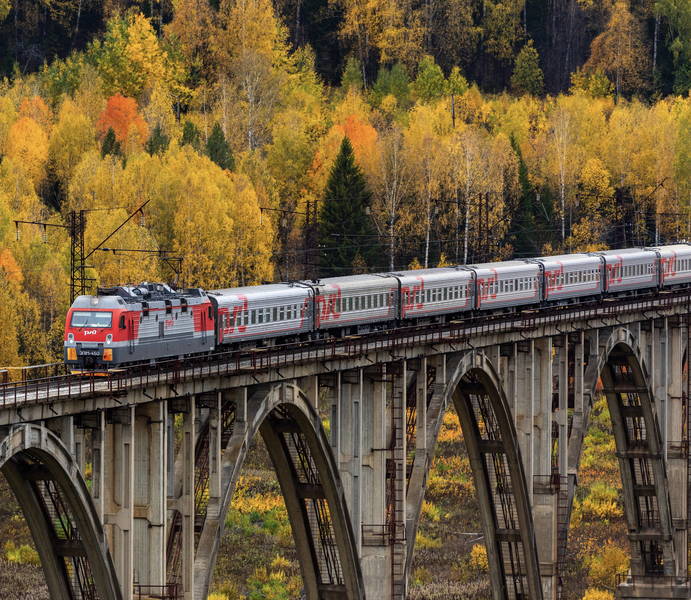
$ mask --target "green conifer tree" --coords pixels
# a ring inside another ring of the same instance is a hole
[[[188,120],[184,123],[182,136],[180,142],[180,146],[191,145],[195,150],[199,151],[201,147],[201,133],[197,127],[190,121]]]
[[[146,151],[151,155],[158,154],[163,154],[167,149],[169,145],[170,139],[163,131],[159,123],[154,128],[145,146]]]
[[[518,54],[515,61],[514,71],[511,80],[512,89],[517,93],[525,93],[537,96],[542,94],[544,85],[544,76],[539,64],[539,55],[533,44],[533,40],[529,40],[523,47]]]
[[[235,166],[234,159],[232,152],[219,123],[216,123],[213,128],[211,134],[208,139],[206,147],[206,152],[210,159],[223,169],[233,170]]]
[[[114,131],[112,127],[110,127],[107,132],[103,140],[101,151],[102,158],[108,155],[114,155],[118,156],[121,155],[121,148],[120,144],[117,140]]]
[[[350,141],[346,136],[342,142],[339,153],[331,170],[321,206],[318,237],[319,247],[319,271],[322,277],[351,274],[355,270],[362,272],[367,268],[371,270],[380,266],[380,253],[377,242],[377,233],[369,213],[371,194],[364,176],[356,162]]]

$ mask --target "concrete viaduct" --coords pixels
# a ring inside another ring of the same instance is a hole
[[[561,577],[582,446],[593,398],[604,393],[610,410],[624,492],[624,507],[631,553],[630,571],[621,577],[616,596],[623,599],[691,598],[688,575],[689,473],[688,353],[691,324],[689,291],[677,291],[412,327],[341,339],[259,349],[127,369],[106,378],[53,377],[0,385],[0,467],[27,517],[53,600],[128,600],[136,596],[202,600],[207,595],[228,508],[251,441],[260,434],[269,451],[287,507],[307,599],[399,600],[405,597],[428,472],[444,412],[454,407],[459,416],[478,494],[494,600],[555,600],[561,596]],[[330,420],[330,435],[323,429],[322,419]]]

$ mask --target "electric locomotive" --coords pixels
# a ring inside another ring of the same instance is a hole
[[[99,288],[96,296],[83,295],[76,298],[67,315],[64,343],[64,356],[67,367],[74,373],[103,371],[119,365],[152,361],[162,357],[181,356],[212,351],[215,347],[215,310],[205,291],[200,289],[192,289],[176,291],[164,284],[144,283],[133,287]]]

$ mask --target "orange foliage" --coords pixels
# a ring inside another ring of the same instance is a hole
[[[36,121],[45,131],[49,127],[52,115],[49,108],[41,97],[37,96],[34,96],[30,98],[24,98],[19,108],[19,115],[23,117],[28,117]]]
[[[23,278],[22,272],[9,248],[0,250],[0,271],[3,271],[6,275],[7,280],[18,284],[22,282]]]
[[[369,164],[373,161],[376,151],[377,132],[373,126],[363,120],[355,114],[350,114],[342,124],[334,125],[333,129],[340,134],[339,138],[339,147],[343,136],[347,136],[352,144],[355,155],[360,164]]]
[[[148,137],[148,127],[142,116],[138,113],[136,99],[125,97],[120,94],[116,94],[108,99],[107,104],[98,121],[97,128],[100,136],[104,137],[110,128],[112,128],[118,141],[125,145],[132,141],[144,142]]]
[[[373,176],[377,169],[378,151],[376,143],[378,138],[377,131],[373,126],[356,114],[349,114],[339,123],[334,124],[325,137],[321,147],[315,154],[311,169],[317,190],[323,189],[334,161],[339,151],[344,136],[348,137],[352,145],[357,163],[367,176]]]

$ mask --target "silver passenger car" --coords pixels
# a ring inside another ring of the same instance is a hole
[[[529,260],[528,262],[536,262],[542,265],[544,270],[543,301],[554,301],[579,297],[597,295],[602,291],[602,282],[603,260],[600,256],[585,254],[571,254],[543,257]]]
[[[479,264],[467,267],[471,271],[475,273],[476,287],[475,309],[486,310],[539,303],[541,299],[541,269],[539,264],[520,260]]]
[[[299,283],[279,283],[259,286],[250,286],[209,291],[208,296],[217,306],[217,338],[219,344],[226,344],[248,340],[297,335],[313,330],[312,300],[313,291],[310,287]]]
[[[642,248],[631,248],[629,249],[600,251],[593,254],[604,258],[605,270],[604,291],[611,292],[628,291],[656,287],[658,283],[658,258],[656,252]]]
[[[400,283],[400,310],[399,317],[403,319],[433,316],[451,313],[473,310],[474,284],[473,273],[462,268],[447,268],[413,270],[391,273]]]
[[[383,274],[358,275],[328,278],[309,284],[315,292],[315,329],[327,329],[340,327],[361,326],[395,319],[398,312],[398,281],[393,277]]]
[[[660,263],[660,278],[659,283],[663,286],[671,286],[691,282],[691,244],[677,244],[653,248],[649,248],[658,255]]]

